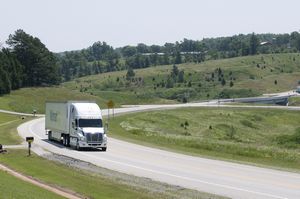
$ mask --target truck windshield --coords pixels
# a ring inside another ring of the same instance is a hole
[[[79,127],[102,127],[102,120],[100,119],[79,119]]]

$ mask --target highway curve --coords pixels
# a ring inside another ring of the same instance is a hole
[[[89,162],[99,166],[129,174],[145,177],[175,185],[207,192],[234,198],[241,198],[250,199],[259,198],[264,199],[268,198],[273,199],[300,199],[300,174],[245,165],[223,161],[209,159],[190,156],[147,147],[122,141],[117,139],[109,138],[108,152],[94,151],[77,151],[52,142],[48,142],[45,134],[44,125],[44,118],[40,118],[25,123],[18,127],[18,132],[23,138],[27,136],[34,136],[35,140],[33,145],[33,149],[37,154],[42,155],[45,150]],[[209,106],[224,106],[220,105],[203,103],[196,103],[192,104],[166,105],[133,106],[126,108],[115,109],[115,113],[118,114],[155,109],[162,109],[182,107]],[[299,110],[300,107],[275,107],[278,108],[286,108]],[[258,108],[271,108],[267,106],[258,106]],[[107,110],[103,110],[103,115],[107,114]]]

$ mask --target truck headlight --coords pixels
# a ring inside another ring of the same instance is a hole
[[[80,141],[85,141],[85,137],[81,136],[83,137],[80,137]]]

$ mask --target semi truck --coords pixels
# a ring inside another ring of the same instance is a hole
[[[46,102],[45,127],[46,132],[49,141],[56,141],[60,142],[65,146],[69,146],[78,150],[86,148],[97,148],[103,151],[107,151],[107,137],[106,133],[107,129],[107,125],[104,128],[103,123],[101,110],[95,102],[91,101],[67,101],[63,102],[53,101]]]

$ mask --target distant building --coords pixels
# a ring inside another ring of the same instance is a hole
[[[272,45],[272,43],[267,41],[263,41],[265,42],[261,42],[260,45],[263,46],[267,46]]]
[[[196,52],[192,51],[194,52],[180,52],[181,55],[191,54],[192,55],[196,55],[206,53],[206,51],[204,52]],[[166,53],[143,53],[140,55],[149,56],[153,55],[157,55],[161,56],[165,54]]]
[[[141,54],[147,56],[156,55],[160,55],[161,56],[165,54],[166,53],[143,53]]]

